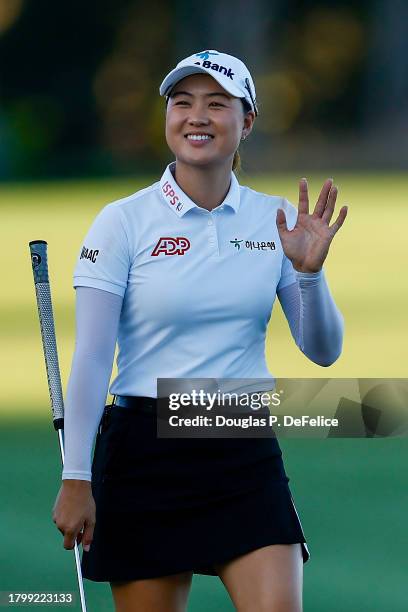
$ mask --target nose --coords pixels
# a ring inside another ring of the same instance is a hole
[[[209,124],[209,119],[202,116],[200,117],[196,116],[194,117],[190,117],[188,121],[189,124],[192,125],[196,126],[207,125]]]
[[[190,115],[188,121],[189,124],[193,126],[200,126],[209,124],[209,119],[205,108],[201,104],[192,106]]]

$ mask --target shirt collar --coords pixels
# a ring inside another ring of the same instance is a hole
[[[193,208],[202,209],[195,203],[184,193],[176,182],[172,171],[175,169],[176,161],[169,163],[160,180],[160,191],[163,199],[176,214],[181,217],[189,210]],[[217,208],[224,206],[228,206],[237,212],[240,204],[240,185],[233,171],[231,174],[231,181],[229,190],[223,202]]]

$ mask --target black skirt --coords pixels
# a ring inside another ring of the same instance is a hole
[[[157,438],[156,400],[150,400],[153,405],[149,407],[142,403],[134,407],[106,406],[97,435],[92,468],[92,490],[96,505],[96,522],[90,552],[82,552],[82,577],[95,581],[124,581],[158,577],[188,571],[198,574],[217,575],[214,565],[267,545],[301,543],[304,564],[310,556],[298,514],[288,485],[289,479],[285,472],[280,448],[276,438]]]

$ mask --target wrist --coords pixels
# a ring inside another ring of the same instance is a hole
[[[306,287],[319,284],[322,282],[323,276],[323,269],[318,270],[320,271],[314,272],[300,272],[295,270],[295,276],[300,287]]]
[[[321,272],[322,268],[323,267],[311,269],[312,268],[305,268],[299,265],[293,264],[292,264],[295,271],[299,273],[306,274],[316,274],[320,272]]]
[[[295,270],[295,274],[299,277],[306,277],[304,278],[313,277],[318,277],[322,275],[323,271],[323,269],[321,269],[317,271],[303,271]]]
[[[64,487],[71,488],[90,488],[91,486],[91,481],[87,480],[75,479],[62,479],[62,483]]]

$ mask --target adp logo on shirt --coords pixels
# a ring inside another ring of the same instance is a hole
[[[151,256],[157,256],[161,253],[168,255],[183,255],[190,247],[190,241],[185,237],[161,237],[158,241],[151,254]]]

